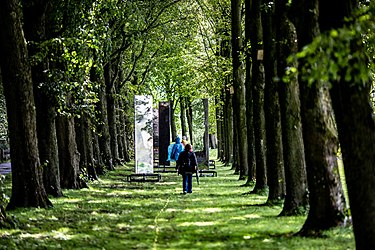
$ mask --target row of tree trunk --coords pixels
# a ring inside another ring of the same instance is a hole
[[[302,68],[307,61],[287,62],[288,56],[294,54],[313,41],[320,33],[344,26],[344,21],[358,6],[358,1],[337,1],[337,7],[333,14],[326,2],[317,0],[294,0],[289,10],[287,0],[245,0],[245,46],[242,42],[242,0],[232,0],[232,35],[233,89],[224,89],[221,95],[223,106],[217,110],[219,149],[219,158],[227,164],[231,163],[242,180],[246,175],[249,185],[255,181],[253,193],[263,192],[268,189],[268,204],[284,201],[284,206],[280,215],[295,215],[308,210],[308,217],[299,234],[306,235],[314,235],[325,229],[345,224],[348,218],[347,208],[339,175],[337,157],[338,147],[341,146],[346,177],[355,236],[358,249],[369,249],[375,247],[374,204],[375,191],[374,184],[375,126],[370,103],[369,89],[371,82],[367,82],[362,86],[346,81],[344,76],[340,81],[330,83],[334,86],[330,89],[317,79],[311,87],[301,75],[291,75],[286,83],[282,81],[287,67]],[[353,41],[352,54],[361,50],[360,42]],[[222,51],[229,51],[228,43],[222,41]],[[229,57],[231,53],[222,53],[221,56]],[[345,68],[341,73],[345,75]]]
[[[86,180],[96,179],[107,170],[114,170],[114,165],[124,161],[130,161],[129,150],[129,132],[126,127],[128,122],[125,115],[126,109],[125,103],[116,97],[119,90],[118,76],[114,74],[118,61],[114,60],[105,64],[102,72],[93,66],[90,77],[91,81],[97,83],[99,100],[95,106],[85,109],[75,110],[75,104],[78,95],[72,91],[67,91],[63,94],[59,93],[59,97],[63,96],[65,105],[63,109],[66,115],[57,112],[58,106],[58,96],[53,90],[53,84],[47,76],[48,72],[58,69],[62,69],[66,66],[57,60],[36,57],[40,51],[38,46],[44,41],[58,35],[56,31],[59,24],[54,21],[58,11],[47,1],[26,1],[22,8],[18,0],[7,0],[0,3],[0,63],[9,124],[10,145],[12,165],[12,195],[7,208],[12,209],[18,207],[47,207],[52,205],[47,195],[62,196],[62,189],[78,189],[86,186]],[[37,58],[36,63],[30,64],[31,57]]]

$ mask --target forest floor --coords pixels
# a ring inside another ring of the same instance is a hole
[[[145,249],[342,249],[356,249],[351,227],[333,229],[324,233],[323,237],[309,238],[294,236],[301,228],[306,218],[305,216],[283,217],[276,216],[283,210],[281,206],[263,206],[268,197],[248,194],[251,188],[243,186],[243,181],[238,181],[238,177],[230,168],[217,164],[218,177],[201,177],[199,187],[195,181],[192,194],[182,195],[181,177],[174,173],[163,173],[161,182],[147,183],[127,182],[126,176],[134,172],[131,165],[118,167],[115,171],[108,172],[97,181],[90,183],[89,188],[80,190],[64,190],[64,197],[51,199],[54,205],[52,209],[18,209],[7,213],[17,220],[18,229],[0,229],[0,249]],[[8,185],[10,175],[7,175]]]

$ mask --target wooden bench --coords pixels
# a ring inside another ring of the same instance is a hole
[[[215,161],[213,160],[209,160],[208,163],[208,168],[211,169],[216,169]]]
[[[165,173],[169,173],[176,172],[175,166],[157,166],[159,167],[154,167],[154,172],[161,173],[159,172]]]
[[[208,176],[213,177],[217,177],[217,172],[213,170],[199,170],[200,176],[203,177]]]
[[[144,173],[142,174],[131,174],[127,176],[127,181],[130,182],[160,182],[161,180],[161,176],[160,174]]]

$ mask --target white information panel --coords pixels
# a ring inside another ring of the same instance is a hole
[[[152,96],[142,96],[138,95],[134,97],[135,111],[135,173],[142,174],[153,173],[153,115],[152,100]]]

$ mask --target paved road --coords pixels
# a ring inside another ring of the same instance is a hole
[[[11,163],[9,162],[5,162],[7,163],[0,163],[0,174],[9,174],[11,171]]]

